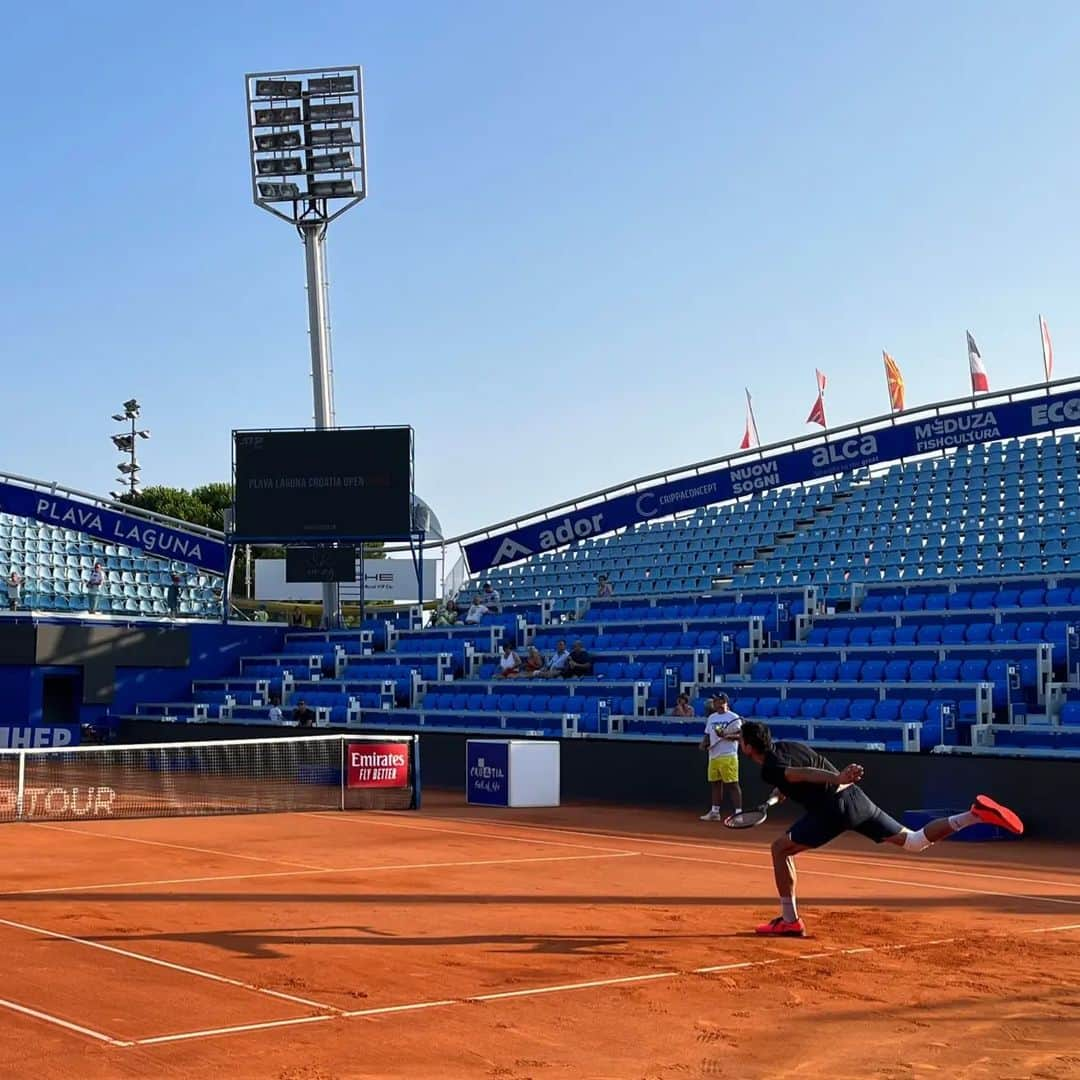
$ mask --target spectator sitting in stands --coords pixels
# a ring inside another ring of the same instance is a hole
[[[521,674],[526,677],[530,677],[540,674],[544,667],[544,660],[542,655],[535,646],[530,646],[522,666]]]
[[[510,678],[519,674],[521,661],[510,642],[503,642],[502,647],[502,655],[499,660],[499,669],[494,677],[503,678]]]
[[[694,711],[690,703],[689,695],[685,694],[679,694],[675,705],[671,714],[672,716],[685,718],[694,716]]]
[[[483,617],[489,613],[488,607],[484,604],[482,596],[478,594],[469,608],[464,620],[466,624],[472,625],[476,625],[480,623]]]
[[[293,712],[293,719],[298,727],[308,728],[316,726],[316,715],[314,711],[308,707],[303,699],[300,699],[296,707]]]
[[[613,587],[606,574],[602,574],[598,576],[597,598],[608,598],[613,596]]]
[[[268,722],[277,724],[283,722],[283,712],[280,706],[278,697],[273,695],[270,699],[270,706],[268,712]]]
[[[561,639],[557,642],[556,651],[538,673],[539,677],[551,678],[562,677],[566,674],[565,669],[570,655],[566,648],[566,641]]]
[[[485,582],[483,587],[482,600],[483,604],[488,608],[489,612],[497,614],[501,612],[501,600],[500,593],[492,586],[490,582]]]
[[[436,614],[435,625],[441,627],[453,626],[457,623],[458,615],[456,607],[451,600],[447,598],[442,603],[437,610]]]
[[[7,582],[7,593],[9,608],[12,611],[17,611],[20,607],[23,578],[14,568],[11,572]]]
[[[574,645],[569,655],[566,667],[567,674],[571,677],[591,676],[593,672],[593,661],[591,656],[584,647],[583,643],[579,639]]]
[[[289,625],[292,627],[300,627],[304,626],[305,622],[303,614],[301,610],[298,606],[294,606],[289,616]]]

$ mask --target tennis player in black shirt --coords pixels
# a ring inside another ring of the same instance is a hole
[[[858,785],[864,774],[863,766],[850,764],[838,771],[829,760],[806,744],[793,741],[773,741],[768,725],[755,721],[743,722],[739,741],[744,754],[760,766],[762,779],[774,786],[774,795],[799,803],[806,812],[785,834],[776,838],[771,846],[775,879],[781,905],[781,915],[756,928],[757,934],[804,937],[805,927],[796,907],[796,874],[793,857],[803,851],[823,846],[845,832],[854,831],[875,842],[891,844],[907,852],[920,852],[955,832],[981,821],[1020,834],[1024,826],[1017,814],[984,795],[978,795],[968,812],[934,820],[918,831],[908,830],[876,805]]]

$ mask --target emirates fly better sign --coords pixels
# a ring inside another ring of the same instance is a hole
[[[410,782],[409,771],[409,745],[401,742],[381,742],[349,743],[347,750],[348,755],[346,780],[348,788],[406,788]]]

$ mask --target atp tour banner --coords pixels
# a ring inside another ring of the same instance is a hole
[[[1040,433],[1080,425],[1080,393],[1074,390],[1066,393],[963,410],[828,440],[823,443],[755,461],[727,466],[613,498],[508,532],[464,545],[464,554],[473,573],[657,517],[662,517],[762,491],[951,448]]]
[[[87,503],[5,482],[0,482],[0,510],[13,515],[33,519],[82,533],[107,543],[122,544],[139,549],[149,555],[194,565],[216,574],[225,574],[225,547],[223,543]]]

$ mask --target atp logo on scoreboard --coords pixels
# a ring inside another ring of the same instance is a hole
[[[410,781],[409,770],[409,744],[400,742],[349,744],[347,748],[347,787],[354,788],[407,787]]]

